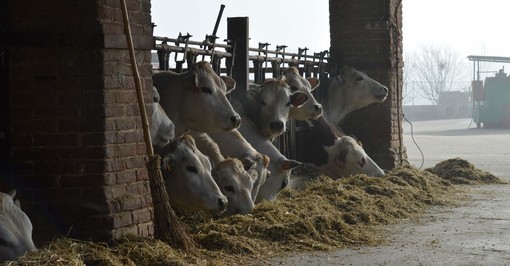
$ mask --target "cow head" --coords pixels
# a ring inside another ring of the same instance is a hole
[[[14,202],[15,191],[13,191],[9,194],[0,192],[0,262],[11,260],[15,260],[26,252],[32,250],[36,249],[32,239],[32,223],[26,214],[19,208],[19,201]]]
[[[244,168],[243,164],[238,159],[232,158],[227,158],[214,167],[212,174],[221,191],[228,199],[228,205],[226,211],[227,214],[245,214],[251,212],[254,207],[254,203],[251,194],[254,185],[254,181],[249,174]]]
[[[266,200],[271,201],[275,199],[278,193],[289,185],[290,179],[291,170],[296,167],[302,165],[300,162],[294,160],[286,159],[285,157],[281,157],[277,160],[271,160],[269,163],[269,173],[264,184],[260,188],[259,192],[256,199],[256,202],[261,202],[259,201]]]
[[[283,133],[286,129],[286,123],[288,119],[290,108],[298,108],[307,102],[309,98],[305,93],[297,91],[295,92],[290,92],[289,86],[285,83],[286,78],[283,76],[277,79],[267,79],[261,86],[251,85],[247,92],[249,101],[254,108],[250,108],[249,112],[253,112],[252,116],[254,121],[259,127],[263,135],[269,139],[273,139]]]
[[[339,74],[330,80],[327,90],[327,99],[321,99],[322,101],[327,103],[326,106],[325,111],[328,117],[334,124],[338,124],[346,115],[353,111],[374,103],[382,102],[388,97],[388,90],[387,88],[371,78],[363,72],[357,70],[352,67],[347,66],[342,68]]]
[[[187,91],[190,97],[185,97],[182,104],[187,106],[186,110],[189,115],[187,117],[191,123],[191,129],[199,132],[222,131],[228,131],[239,127],[241,118],[234,110],[226,97],[235,87],[236,83],[232,78],[225,76],[219,77],[213,70],[211,66],[208,62],[199,62],[192,66],[192,70],[188,72],[189,77],[192,81],[190,90]]]
[[[162,152],[162,171],[166,187],[169,197],[173,204],[181,208],[195,210],[218,211],[223,211],[227,206],[228,200],[222,193],[212,177],[211,172],[212,165],[208,157],[204,155],[197,149],[193,138],[187,134],[178,138],[164,148]]]
[[[308,101],[300,107],[291,106],[289,113],[289,118],[292,119],[303,121],[303,120],[316,119],[322,114],[322,105],[316,101],[312,94],[313,91],[318,87],[320,83],[317,78],[303,78],[295,67],[291,67],[282,72],[290,89],[291,93],[298,92],[302,92],[308,96]]]
[[[221,77],[216,74],[208,62],[199,62],[191,66],[189,71],[182,74],[177,74],[169,71],[153,73],[153,83],[157,88],[161,98],[160,103],[170,118],[176,124],[176,134],[181,134],[189,130],[206,133],[210,132],[229,131],[235,128],[239,127],[241,118],[237,112],[235,112],[226,95],[235,88],[235,81],[229,77]]]
[[[349,136],[344,136],[337,139],[333,145],[325,148],[328,155],[328,160],[327,164],[320,167],[319,169],[329,176],[335,179],[355,174],[364,174],[372,176],[383,176],[384,172],[365,152],[359,143],[353,138]]]

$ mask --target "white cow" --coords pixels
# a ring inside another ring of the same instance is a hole
[[[298,133],[306,145],[303,154],[302,162],[319,170],[334,179],[338,179],[344,177],[354,174],[366,174],[372,176],[383,176],[384,172],[365,152],[361,146],[351,137],[343,135],[335,126],[331,124],[323,117],[319,117],[318,119],[305,122]]]
[[[352,67],[346,66],[341,69],[339,74],[332,78],[329,78],[327,84],[324,84],[325,88],[321,88],[316,95],[318,99],[324,107],[324,112],[328,120],[336,125],[345,118],[346,115],[353,111],[361,108],[373,103],[382,102],[388,97],[388,89],[362,72]]]
[[[174,138],[175,128],[174,124],[167,115],[159,103],[160,97],[157,89],[153,86],[153,102],[148,106],[151,108],[152,116],[150,130],[152,145],[157,149],[161,148],[167,145]]]
[[[286,122],[288,119],[290,107],[298,108],[308,101],[308,96],[304,93],[299,91],[291,93],[289,86],[285,83],[286,78],[283,76],[276,79],[266,79],[261,86],[252,83],[244,96],[232,99],[234,107],[244,118],[248,118],[256,124],[263,135],[272,140],[283,133],[286,129]]]
[[[15,260],[26,253],[27,251],[36,250],[35,246],[32,239],[32,225],[30,220],[26,214],[19,208],[19,201],[13,201],[16,191],[12,191],[11,193],[7,194],[0,192],[0,262]]]
[[[244,119],[239,131],[246,140],[259,152],[268,156],[270,160],[268,168],[269,174],[260,188],[255,202],[259,202],[263,200],[267,200],[271,201],[275,199],[277,195],[280,191],[288,186],[290,179],[291,170],[302,164],[299,162],[294,160],[288,159],[283,155],[279,151],[266,136],[262,134],[255,124],[247,119]]]
[[[223,140],[219,143],[224,144],[223,139],[227,139],[228,145],[233,144],[235,146],[239,144],[239,141],[230,141],[231,132],[236,132],[240,135],[236,130],[228,132],[202,133],[192,132],[197,148],[211,159],[214,164],[212,175],[222,192],[228,198],[227,214],[234,214],[239,213],[244,214],[249,212],[253,209],[255,197],[258,192],[261,183],[265,182],[267,163],[264,165],[264,158],[258,152],[254,155],[243,153],[242,159],[244,163],[235,157],[225,159],[220,150],[217,143],[208,134],[220,136]],[[236,152],[246,148],[237,146]],[[229,157],[233,154],[225,154]],[[261,176],[261,171],[265,176]]]
[[[209,133],[208,135],[219,147],[221,154],[228,157],[236,158],[242,161],[246,169],[253,168],[255,171],[249,173],[254,181],[252,193],[252,199],[255,201],[257,195],[261,185],[265,183],[268,173],[268,167],[270,160],[268,156],[260,153],[252,147],[248,141],[243,137],[237,129],[227,132],[219,132]],[[243,122],[247,120],[243,120]]]
[[[246,214],[251,212],[254,207],[254,201],[251,196],[254,184],[254,181],[249,172],[255,171],[255,169],[251,168],[246,171],[242,162],[235,158],[227,158],[214,167],[212,174],[213,177],[222,192],[228,198],[228,205],[225,213],[229,215],[236,214]]]
[[[180,208],[193,210],[222,211],[227,207],[228,201],[226,197],[222,194],[219,188],[213,179],[211,173],[212,167],[209,158],[203,154],[197,149],[193,138],[189,135],[185,135],[176,139],[165,147],[162,152],[162,171],[165,183],[166,190],[173,205]]]
[[[178,74],[170,71],[158,72],[153,74],[153,83],[160,95],[160,103],[163,108],[175,125],[175,134],[180,135],[189,130],[200,132],[229,131],[239,126],[241,118],[234,110],[225,95],[235,88],[235,82],[232,78],[224,76],[220,77],[214,72],[211,66],[208,62],[198,62],[192,66],[188,72]]]
[[[313,119],[317,119],[322,113],[322,105],[316,101],[312,93],[319,86],[320,82],[317,78],[313,78],[311,77],[306,79],[301,76],[298,71],[295,67],[288,67],[283,73],[286,79],[286,82],[289,86],[290,91],[293,92],[300,91],[308,96],[308,101],[300,107],[296,107],[292,106],[290,109],[288,118],[303,121]]]

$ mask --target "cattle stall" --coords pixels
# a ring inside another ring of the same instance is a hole
[[[328,50],[317,52],[309,52],[308,48],[298,48],[297,52],[289,52],[286,45],[276,45],[274,49],[270,49],[271,44],[259,42],[257,47],[249,47],[247,39],[249,30],[247,27],[249,18],[245,17],[233,17],[228,19],[228,36],[224,43],[216,43],[217,36],[207,35],[204,41],[192,40],[189,32],[185,35],[181,33],[175,38],[154,36],[154,49],[157,54],[159,70],[170,70],[180,73],[192,64],[204,60],[209,61],[217,74],[230,76],[236,80],[237,84],[233,94],[242,93],[248,88],[248,82],[253,82],[261,85],[265,79],[279,77],[287,67],[296,67],[303,77],[312,77],[324,80],[330,77],[331,70],[337,69],[329,63]],[[300,121],[289,120],[288,130],[276,140],[275,144],[285,156],[299,161],[302,156],[304,143],[298,134]]]
[[[36,244],[64,235],[74,238],[99,241],[115,239],[131,234],[146,237],[153,236],[153,212],[145,160],[145,149],[132,75],[122,23],[119,1],[84,1],[78,0],[56,1],[0,0],[0,131],[1,157],[0,190],[5,191],[16,187],[23,209],[34,223],[34,240]],[[238,91],[247,88],[250,77],[259,82],[265,78],[280,74],[281,70],[291,65],[298,66],[302,75],[326,78],[336,71],[335,66],[352,65],[390,88],[390,96],[384,103],[368,106],[349,115],[341,125],[347,134],[353,134],[363,141],[365,150],[385,171],[401,164],[406,160],[405,149],[402,144],[401,111],[402,64],[401,0],[373,0],[367,1],[329,0],[331,45],[326,52],[313,53],[305,48],[290,53],[284,45],[270,45],[263,43],[254,48],[248,47],[247,21],[242,18],[229,18],[227,42],[221,43],[209,38],[206,43],[199,41],[197,50],[185,49],[187,35],[159,40],[152,35],[151,0],[132,0],[127,3],[132,20],[133,37],[146,103],[151,100],[152,76],[151,51],[161,48],[160,56],[180,60],[184,70],[187,61],[202,60],[212,61],[219,73],[230,75],[238,81]],[[292,126],[288,136],[282,137],[279,147],[290,157],[299,159],[299,148],[289,149],[294,141],[291,136],[299,127]],[[189,36],[187,46],[194,48]],[[184,58],[182,51],[189,51]],[[162,69],[174,68],[163,65]]]

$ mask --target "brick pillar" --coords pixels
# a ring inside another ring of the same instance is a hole
[[[62,234],[83,239],[102,240],[111,240],[127,234],[149,236],[153,235],[152,208],[147,171],[145,167],[145,151],[135,91],[123,29],[119,0],[103,0],[89,1],[75,0],[57,1],[8,0],[8,11],[12,25],[9,34],[9,78],[13,173],[12,178],[22,200],[22,206],[34,223],[34,240],[45,241]],[[149,102],[152,85],[150,63],[151,33],[150,0],[127,0],[141,77],[145,87],[145,98]]]
[[[348,134],[354,135],[363,142],[364,149],[382,168],[387,170],[399,165],[407,158],[403,144],[402,133],[402,103],[401,99],[402,83],[402,11],[401,0],[373,0],[361,1],[339,0],[329,0],[330,12],[331,59],[340,66],[351,65],[365,72],[371,77],[388,87],[390,94],[388,99],[384,102],[363,108],[348,115],[341,124],[342,129]]]

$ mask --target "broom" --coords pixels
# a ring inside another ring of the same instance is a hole
[[[154,209],[154,233],[156,238],[174,247],[188,250],[194,247],[194,243],[188,235],[183,225],[171,207],[160,168],[161,160],[159,156],[155,155],[150,136],[149,127],[142,91],[142,86],[136,62],[129,20],[125,0],[120,0],[123,15],[124,29],[126,37],[136,89],[139,108],[142,120],[142,124],[148,157],[147,167],[149,178],[150,188]]]

